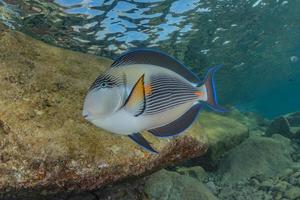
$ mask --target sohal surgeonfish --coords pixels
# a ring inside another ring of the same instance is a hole
[[[97,78],[91,86],[84,101],[83,112],[84,118],[99,127],[116,134],[126,135],[138,144],[147,150],[157,154],[157,152],[140,133],[142,131],[147,131],[158,137],[168,137],[177,135],[185,131],[196,119],[200,110],[206,105],[216,111],[224,112],[224,109],[220,108],[217,102],[217,98],[214,83],[214,73],[218,70],[219,66],[211,68],[203,81],[177,60],[161,52],[148,49],[139,49],[121,55],[111,66],[108,70]]]

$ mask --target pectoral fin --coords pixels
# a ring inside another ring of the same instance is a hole
[[[145,95],[144,79],[144,75],[142,75],[136,83],[133,88],[130,94],[125,102],[124,106],[126,110],[133,114],[137,117],[138,116],[144,112],[146,106]]]
[[[197,117],[200,110],[202,109],[203,105],[199,103],[197,103],[186,112],[180,117],[176,120],[164,126],[149,130],[148,131],[154,135],[158,137],[168,137],[177,135],[181,133],[189,127],[190,127]]]
[[[131,139],[136,143],[146,150],[156,154],[159,153],[154,149],[153,149],[147,140],[139,133],[133,133],[135,134],[128,135],[130,139]]]

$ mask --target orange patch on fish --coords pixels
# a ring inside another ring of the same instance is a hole
[[[204,94],[204,92],[198,91],[196,91],[195,94],[199,97],[203,96]]]
[[[152,94],[152,86],[150,84],[148,85],[143,86],[145,87],[145,95],[148,96]]]

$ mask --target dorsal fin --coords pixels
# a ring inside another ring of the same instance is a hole
[[[158,66],[166,68],[173,71],[182,76],[186,79],[193,83],[197,83],[201,82],[197,76],[190,70],[177,60],[160,51],[149,49],[138,49],[125,53],[115,60],[111,67],[119,67],[128,65],[133,64],[149,64]]]
[[[144,79],[144,75],[142,75],[136,83],[132,89],[131,92],[128,97],[124,104],[125,109],[137,117],[138,116],[144,112],[146,104],[145,96]]]

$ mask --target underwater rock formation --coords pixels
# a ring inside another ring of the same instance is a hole
[[[200,119],[184,134],[173,139],[159,139],[145,133],[145,137],[160,151],[160,155],[154,155],[144,151],[126,137],[108,133],[90,124],[81,117],[82,103],[88,87],[93,80],[111,64],[111,60],[86,54],[66,50],[50,46],[20,33],[11,31],[0,24],[0,162],[0,199],[13,199],[17,198],[30,199],[51,198],[58,194],[64,195],[69,192],[77,192],[94,190],[122,180],[149,174],[164,167],[184,160],[203,155],[209,147],[218,154],[235,145],[248,136],[246,127],[234,119],[212,113],[204,112],[200,115]]]
[[[294,112],[296,113],[292,113],[282,116],[281,116],[273,120],[270,125],[266,132],[266,136],[270,136],[274,134],[280,134],[286,137],[291,139],[295,138],[300,139],[300,112]]]
[[[145,191],[147,195],[148,195],[150,199],[163,200],[187,199],[192,200],[218,200],[209,190],[206,186],[197,180],[191,177],[178,174],[178,173],[165,170],[162,170],[150,176],[150,178],[146,181],[145,186]]]
[[[269,152],[267,157],[266,150],[272,148],[262,148],[266,141],[270,141],[267,143],[273,143],[274,147],[278,146],[273,142],[282,140],[281,146],[282,150],[287,149],[287,152],[291,151],[291,146],[293,146],[296,152],[300,145],[279,135],[274,135],[273,138],[268,138],[259,136],[255,136],[256,144],[261,138],[263,143],[257,146],[253,145],[251,149],[256,149],[254,154],[248,153],[244,153],[245,163],[239,163],[240,169],[238,172],[233,171],[238,169],[235,167],[228,169],[231,175],[239,174],[239,179],[235,181],[231,181],[233,177],[225,179],[223,178],[222,174],[210,174],[210,177],[203,183],[213,182],[217,191],[212,193],[219,198],[217,199],[224,200],[232,199],[241,200],[251,200],[255,199],[274,200],[280,199],[291,200],[298,200],[300,197],[299,183],[300,185],[300,159],[293,158],[293,163],[291,160],[289,153],[284,155],[280,154],[277,158],[278,149],[274,149],[274,152]],[[259,157],[263,160],[261,160],[253,155],[260,151],[264,156]],[[282,159],[287,160],[288,164],[284,165]],[[270,171],[276,167],[276,171],[272,171]],[[245,173],[243,177],[243,168]],[[239,164],[236,162],[235,166]],[[235,152],[235,149],[231,150]],[[288,142],[283,142],[285,140]],[[241,151],[237,148],[238,151]],[[249,146],[248,150],[250,150]]]
[[[207,113],[205,112],[200,115],[200,123],[204,131],[208,138],[209,146],[207,153],[202,157],[193,159],[193,162],[204,166],[207,168],[216,168],[220,159],[222,155],[228,151],[242,142],[249,137],[249,129],[253,126],[246,123],[252,120],[244,116],[241,121],[238,121],[236,116],[237,114],[235,110],[234,112],[226,115],[217,115],[213,113]],[[243,116],[240,113],[239,116]]]
[[[262,175],[266,177],[271,177],[275,176],[286,169],[292,167],[294,163],[291,156],[293,150],[290,139],[289,139],[275,133],[271,138],[267,137],[255,136],[250,137],[238,146],[230,151],[222,158],[218,172],[222,177],[223,181],[232,182],[236,182],[248,179],[255,176]]]

